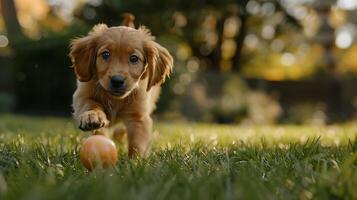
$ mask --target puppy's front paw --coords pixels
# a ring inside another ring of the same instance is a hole
[[[109,121],[108,121],[104,112],[95,110],[91,110],[85,112],[79,116],[79,128],[84,131],[89,131],[101,128],[109,124]]]

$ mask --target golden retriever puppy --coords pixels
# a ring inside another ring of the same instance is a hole
[[[152,139],[152,120],[150,115],[155,108],[155,104],[158,98],[160,91],[160,86],[171,73],[173,66],[173,59],[169,52],[163,47],[154,41],[154,38],[148,30],[142,27],[137,29],[125,26],[108,27],[103,24],[97,24],[86,36],[72,41],[70,55],[73,65],[75,74],[77,78],[77,88],[73,96],[73,100],[74,118],[79,122],[79,128],[85,131],[102,132],[120,122],[125,125],[127,133],[129,157],[132,157],[137,155],[145,157],[149,155]]]

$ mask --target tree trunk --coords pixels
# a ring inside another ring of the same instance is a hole
[[[7,36],[11,42],[23,36],[23,33],[20,25],[18,20],[17,13],[15,5],[14,0],[0,0],[1,6],[1,10],[3,17],[5,25],[7,32]]]
[[[244,40],[247,33],[247,31],[246,22],[248,17],[246,14],[242,14],[240,18],[241,20],[241,26],[238,34],[236,38],[236,50],[233,59],[233,70],[236,71],[240,71],[241,67],[241,57],[242,49],[244,45]]]
[[[212,59],[213,67],[218,71],[220,71],[221,56],[222,50],[221,48],[223,40],[223,36],[224,24],[225,20],[227,19],[229,15],[224,15],[219,21],[218,19],[217,27],[216,27],[218,39],[217,43],[212,53]]]

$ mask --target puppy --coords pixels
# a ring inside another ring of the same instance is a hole
[[[148,156],[151,148],[152,135],[152,120],[150,115],[153,111],[160,92],[160,86],[172,72],[173,66],[173,58],[167,50],[156,42],[148,29],[141,27],[137,29],[125,26],[108,27],[103,24],[98,24],[91,30],[87,36],[73,40],[71,44],[70,57],[72,61],[77,80],[77,88],[73,96],[73,100],[74,118],[79,122],[79,128],[85,131],[92,131],[96,134],[105,132],[107,128],[112,127],[122,121],[126,128],[128,143],[128,152],[130,157],[136,156],[140,156],[144,157]]]

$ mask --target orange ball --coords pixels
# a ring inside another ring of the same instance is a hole
[[[89,169],[87,170],[92,170],[97,167],[101,167],[106,168],[111,167],[115,165],[117,161],[117,150],[115,145],[113,141],[102,135],[93,135],[86,139],[83,143],[81,148],[80,149],[80,159],[85,168]]]

